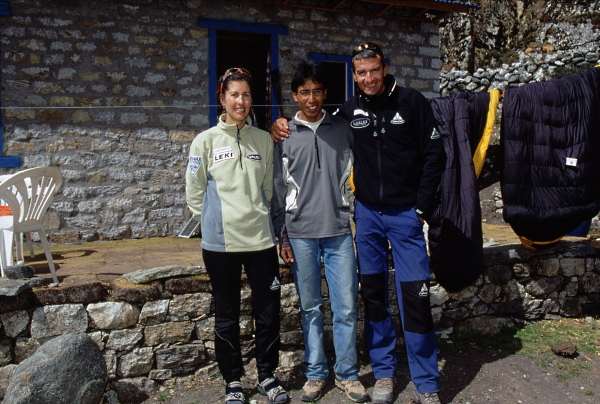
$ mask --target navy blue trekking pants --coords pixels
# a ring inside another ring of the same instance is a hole
[[[355,205],[356,241],[358,263],[361,283],[361,292],[365,305],[365,337],[375,378],[394,377],[397,369],[396,348],[396,333],[390,313],[388,290],[388,249],[391,244],[395,276],[395,286],[411,377],[420,393],[439,392],[439,373],[437,362],[436,339],[433,326],[429,294],[430,274],[428,258],[422,225],[412,206],[403,207],[372,205],[357,200]]]

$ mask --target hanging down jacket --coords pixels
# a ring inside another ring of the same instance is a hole
[[[439,203],[429,222],[429,243],[431,268],[439,284],[449,291],[458,291],[476,280],[481,273],[483,261],[483,243],[479,192],[473,158],[478,149],[486,149],[489,142],[489,136],[482,140],[488,116],[488,110],[492,109],[489,119],[493,124],[498,97],[493,98],[495,102],[490,106],[490,94],[458,92],[447,97],[430,99],[439,132],[442,136],[447,157],[446,166],[438,190]]]
[[[574,229],[583,221],[593,218],[600,209],[600,68],[594,68],[581,73],[546,82],[534,83],[506,90],[504,99],[501,135],[501,146],[504,153],[504,164],[501,176],[501,185],[504,204],[503,215],[505,221],[510,224],[525,246],[534,248],[552,244]]]

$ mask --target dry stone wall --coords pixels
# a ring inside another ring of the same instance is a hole
[[[214,348],[214,307],[207,274],[203,267],[172,266],[130,273],[106,285],[99,282],[80,284],[66,282],[57,287],[31,289],[39,282],[34,279],[10,280],[0,277],[0,398],[18,364],[30,356],[42,345],[56,336],[72,332],[85,332],[97,343],[104,355],[110,381],[107,393],[107,402],[127,402],[136,394],[150,394],[158,389],[166,380],[191,375],[202,379],[217,373]],[[531,321],[564,317],[578,317],[600,314],[600,245],[587,242],[576,243],[564,241],[545,251],[532,251],[516,244],[485,248],[483,273],[475,283],[456,293],[449,293],[437,284],[431,288],[431,307],[438,337],[451,339],[459,331],[477,331],[496,334],[504,327],[514,328]],[[289,269],[282,267],[280,272],[282,285],[280,378],[286,382],[302,370],[303,347],[298,296]],[[250,290],[245,286],[242,293],[240,330],[247,378],[256,377],[256,365],[251,357],[254,323],[251,315]],[[332,323],[326,282],[323,278],[325,335],[328,349],[332,349],[331,340]],[[364,309],[359,298],[359,349],[363,350]],[[389,291],[391,301],[395,303],[394,270],[390,268]],[[393,307],[393,315],[398,326],[398,309]]]
[[[369,40],[379,40],[391,62],[390,73],[398,76],[402,85],[413,87],[430,96],[436,96],[439,86],[439,36],[437,24],[401,20],[347,13],[331,13],[322,11],[226,0],[217,2],[197,0],[81,1],[10,0],[11,16],[0,18],[1,97],[4,155],[21,157],[23,163],[19,170],[37,166],[54,166],[60,169],[65,179],[61,192],[51,206],[44,224],[54,243],[112,239],[157,237],[177,234],[189,216],[184,197],[184,175],[189,145],[196,134],[209,127],[209,32],[196,24],[199,18],[286,26],[288,35],[279,35],[279,59],[284,105],[294,105],[288,90],[294,66],[310,52],[349,55],[354,45]],[[18,170],[0,169],[2,174]]]

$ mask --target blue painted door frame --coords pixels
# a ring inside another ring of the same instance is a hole
[[[21,159],[18,157],[10,156],[6,156],[0,155],[0,168],[12,168],[17,167],[21,165]],[[3,124],[2,120],[3,112],[1,100],[2,98],[0,95],[0,154],[3,154],[4,147],[3,142]],[[10,8],[8,2],[0,2],[0,17],[6,17],[10,16]],[[0,83],[1,79],[2,70],[0,65]]]
[[[269,34],[271,38],[271,71],[278,70],[279,43],[279,39],[278,35],[288,35],[287,27],[281,25],[277,25],[243,22],[231,20],[219,20],[200,17],[198,21],[198,26],[208,28],[209,44],[209,120],[211,127],[217,124],[217,99],[216,95],[217,89],[217,62],[216,58],[217,50],[217,30],[224,30],[264,34]],[[273,95],[272,115],[276,119],[279,115],[277,105],[279,104],[273,83],[271,83],[271,91]]]

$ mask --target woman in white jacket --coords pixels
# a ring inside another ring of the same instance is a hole
[[[279,267],[272,224],[269,215],[269,206],[273,190],[273,143],[268,133],[253,127],[249,116],[252,102],[250,86],[252,77],[246,69],[234,68],[226,71],[219,81],[219,98],[225,112],[219,117],[217,125],[199,134],[192,142],[186,174],[186,199],[195,219],[201,222],[203,258],[211,281],[215,303],[215,350],[219,368],[227,384],[225,400],[226,404],[245,404],[245,397],[242,391],[241,377],[243,368],[239,337],[240,298],[242,265],[246,272],[252,293],[252,312],[256,323],[255,338],[258,373],[258,391],[267,396],[269,403],[285,403],[288,399],[287,394],[274,377],[273,373],[278,365],[280,339],[279,332],[280,285],[278,278]]]

